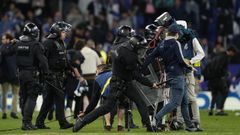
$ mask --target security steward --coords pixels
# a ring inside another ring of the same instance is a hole
[[[19,37],[20,41],[16,43],[16,48],[17,66],[19,71],[20,91],[20,107],[22,111],[23,118],[22,123],[22,130],[34,130],[38,129],[32,124],[32,117],[36,103],[37,98],[39,92],[41,88],[38,82],[38,72],[39,68],[42,70],[45,75],[48,74],[48,66],[47,59],[44,55],[44,49],[42,45],[38,40],[39,40],[39,30],[37,26],[33,23],[27,23],[24,27],[23,31],[23,35],[20,38]]]
[[[140,98],[140,93],[134,88],[132,84],[132,80],[136,80],[135,79],[145,85],[149,86],[150,87],[157,88],[159,87],[155,84],[157,83],[152,83],[147,79],[143,77],[139,74],[137,65],[139,53],[143,51],[142,50],[147,48],[147,43],[146,39],[140,36],[136,35],[132,37],[131,38],[128,44],[120,46],[119,47],[111,57],[112,57],[112,77],[110,83],[110,93],[106,100],[105,104],[86,115],[83,119],[79,119],[75,124],[73,128],[73,132],[76,132],[83,128],[86,125],[92,122],[98,118],[98,117],[103,115],[109,112],[113,109],[116,104],[117,101],[120,96],[125,95],[131,100],[136,103],[136,105],[140,113],[143,122],[146,123],[147,129],[147,131],[153,132],[156,131],[156,128],[151,126],[150,121],[148,117],[148,110],[146,105],[142,98]]]
[[[65,22],[57,22],[52,25],[50,29],[50,33],[47,37],[47,39],[43,44],[46,50],[46,56],[48,59],[49,68],[51,73],[51,75],[49,79],[51,81],[46,81],[46,89],[47,91],[42,104],[41,109],[37,118],[36,122],[36,126],[40,129],[48,129],[50,128],[45,126],[44,121],[45,120],[47,115],[53,104],[55,105],[56,109],[56,117],[59,122],[60,128],[61,129],[65,129],[69,128],[73,126],[73,124],[68,123],[65,117],[64,110],[64,106],[65,96],[63,88],[63,83],[65,76],[65,72],[68,67],[67,66],[66,46],[65,46],[64,42],[67,32],[69,32],[71,28],[71,25]]]

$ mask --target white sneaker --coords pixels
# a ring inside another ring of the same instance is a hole
[[[68,122],[71,121],[71,116],[70,118],[71,114],[71,109],[68,107],[65,112],[65,115],[66,119]]]

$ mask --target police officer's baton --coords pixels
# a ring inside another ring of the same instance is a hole
[[[48,81],[46,79],[46,83],[53,87],[54,89],[55,87],[55,91],[56,90],[62,94],[65,94],[61,89],[55,86]]]
[[[157,84],[155,85],[160,86],[169,82],[173,80],[173,78],[171,78],[167,80],[166,81],[157,83]]]

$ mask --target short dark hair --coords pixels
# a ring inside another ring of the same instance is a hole
[[[10,34],[9,33],[6,33],[2,35],[6,37],[6,39],[13,40],[14,37]]]
[[[236,46],[232,45],[228,47],[227,50],[227,51],[231,51],[235,53],[239,53],[238,47],[237,49]]]
[[[167,35],[170,36],[174,36],[178,33],[176,32],[168,32]]]
[[[74,49],[78,51],[82,49],[85,45],[85,42],[87,41],[83,40],[78,40],[74,45]]]

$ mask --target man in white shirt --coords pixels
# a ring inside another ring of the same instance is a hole
[[[205,54],[197,38],[191,33],[187,33],[191,37],[189,37],[190,39],[184,42],[181,42],[182,46],[183,54],[184,58],[187,60],[188,64],[192,65],[197,68],[196,69],[200,68],[200,61],[204,58]],[[200,117],[199,108],[197,104],[197,94],[195,90],[195,85],[194,71],[187,70],[185,75],[186,81],[186,87],[188,94],[189,102],[191,106],[191,111],[193,116],[192,120],[199,132],[203,130],[200,127]],[[177,121],[181,123],[183,123],[183,120],[182,115],[180,109],[180,107],[178,107],[177,114]],[[187,25],[186,21],[180,20],[178,21],[176,21],[176,23],[184,27],[185,30],[187,30]],[[199,71],[195,71],[196,72],[198,72]]]
[[[95,44],[93,40],[88,40],[86,44],[82,49],[81,52],[85,59],[85,60],[81,65],[82,72],[83,76],[87,81],[89,89],[88,93],[87,94],[87,98],[85,95],[83,103],[84,102],[83,110],[84,112],[89,103],[89,99],[91,99],[91,95],[93,87],[93,83],[94,81],[97,68],[97,66],[101,64],[100,58],[99,57],[97,53],[90,47],[95,46]]]

